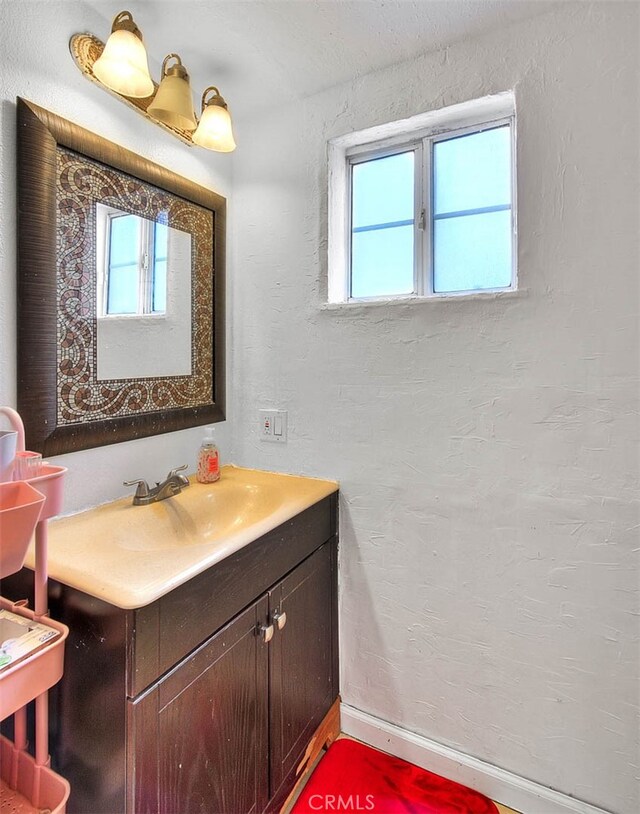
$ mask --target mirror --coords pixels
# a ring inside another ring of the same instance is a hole
[[[18,103],[18,161],[19,371],[18,406],[25,420],[28,447],[49,455],[131,439],[224,419],[224,254],[226,201],[222,197],[19,98]]]

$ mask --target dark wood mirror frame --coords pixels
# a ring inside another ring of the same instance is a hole
[[[225,267],[226,199],[184,178],[19,97],[17,101],[18,241],[18,408],[25,423],[27,447],[49,456],[115,443],[225,420]],[[56,159],[58,147],[65,148],[211,211],[213,218],[213,241],[211,265],[213,275],[212,392],[210,402],[198,406],[141,412],[115,418],[60,425],[58,418],[57,389],[57,308]]]

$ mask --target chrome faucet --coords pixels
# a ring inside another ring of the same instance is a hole
[[[133,498],[133,505],[146,505],[163,500],[176,495],[180,493],[184,488],[188,487],[190,483],[187,477],[178,473],[187,469],[186,464],[179,467],[172,469],[163,482],[156,482],[155,487],[150,487],[146,481],[141,479],[125,482],[122,485],[129,486],[137,486],[135,494]]]

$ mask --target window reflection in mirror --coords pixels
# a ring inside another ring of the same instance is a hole
[[[97,204],[97,233],[98,241],[97,264],[98,295],[97,300],[98,316],[125,315],[164,314],[166,310],[167,296],[168,226],[160,220],[155,222],[102,204]]]
[[[191,234],[167,225],[167,213],[160,212],[155,221],[132,214],[103,203],[96,203],[96,260],[97,380],[148,378],[156,376],[187,376],[192,370],[191,290],[192,284]]]

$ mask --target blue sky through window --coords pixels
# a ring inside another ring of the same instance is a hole
[[[122,214],[111,217],[109,223],[106,315],[118,315],[148,313],[165,313],[167,303],[168,227],[166,223],[150,221],[135,215]]]
[[[414,289],[414,150],[355,164],[352,169],[351,297],[365,297],[411,293]]]
[[[107,313],[112,314],[136,314],[138,307],[138,261],[140,249],[139,244],[139,217],[132,215],[122,215],[111,219],[110,226]]]
[[[436,293],[478,290],[510,287],[512,278],[511,169],[511,134],[509,125],[437,142],[433,145],[433,288]]]
[[[512,285],[513,250],[511,125],[504,125],[439,140],[424,139],[424,151],[431,151],[431,178],[424,178],[421,166],[414,165],[421,151],[412,148],[396,154],[351,163],[351,259],[350,296],[355,298],[411,294],[416,292],[415,267],[422,282],[420,290],[442,293],[508,288]],[[426,233],[416,233],[415,174],[421,175],[425,210],[431,213],[431,223],[425,223]],[[424,257],[421,250],[416,262],[414,246],[431,246],[431,257]]]

